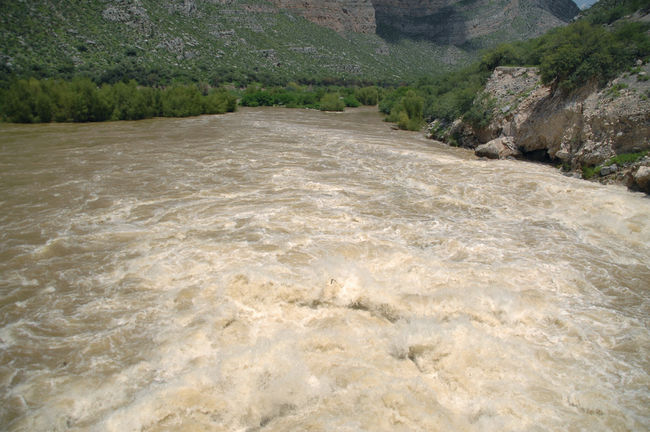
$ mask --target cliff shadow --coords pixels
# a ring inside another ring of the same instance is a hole
[[[373,1],[376,14],[376,33],[387,42],[396,43],[403,39],[424,40],[436,43],[440,45],[462,45],[466,40],[468,34],[464,15],[454,6],[446,6],[431,14],[419,16],[398,16],[387,14],[376,6],[377,1]]]

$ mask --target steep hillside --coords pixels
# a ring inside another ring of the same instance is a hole
[[[97,0],[73,1],[35,0],[4,2],[0,22],[0,81],[13,75],[45,77],[85,74],[98,81],[112,82],[125,78],[134,78],[143,83],[155,84],[173,79],[216,82],[261,80],[267,82],[285,82],[289,80],[315,80],[346,79],[396,82],[451,69],[470,61],[479,49],[504,40],[519,39],[561,24],[569,18],[575,6],[570,0],[472,0],[432,2],[424,9],[417,0],[269,0]]]
[[[109,2],[102,0],[68,1],[35,0],[27,2],[3,2],[3,10],[0,16],[0,79],[16,74],[41,77],[86,74],[96,79],[110,82],[126,77],[153,84],[171,79],[216,81],[279,80],[342,78],[397,81],[438,70],[444,70],[466,61],[470,55],[454,47],[444,47],[428,42],[406,40],[389,44],[375,34],[353,33],[346,35],[308,21],[298,14],[261,0],[118,0]]]
[[[468,47],[486,47],[502,41],[528,38],[539,35],[552,28],[564,24],[578,14],[579,10],[572,0],[452,0],[429,2],[410,0],[372,0],[375,6],[378,33],[387,36],[407,36],[432,40],[440,44],[469,45]]]

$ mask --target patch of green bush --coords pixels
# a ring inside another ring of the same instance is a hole
[[[338,92],[334,93],[328,93],[323,96],[320,101],[320,110],[325,111],[344,111],[345,104],[342,98]]]
[[[617,20],[638,10],[643,10],[647,12],[650,7],[647,0],[601,0],[582,14],[586,20],[593,24],[610,24]]]
[[[583,166],[582,169],[582,175],[583,179],[587,179],[587,180],[592,178],[595,176],[600,174],[601,166],[599,165],[597,166]]]
[[[608,89],[606,93],[608,97],[615,98],[619,96],[620,96],[620,91],[629,87],[627,84],[623,83],[619,83],[612,86]]]
[[[320,89],[314,90],[306,87],[302,87],[295,83],[291,83],[284,87],[277,87],[263,88],[260,83],[248,85],[242,96],[240,102],[242,106],[256,107],[259,106],[282,106],[290,108],[306,107],[309,108],[317,108],[320,99],[326,90]]]
[[[346,107],[357,107],[361,106],[361,104],[356,98],[353,93],[348,95],[344,96],[343,101]]]
[[[379,92],[377,87],[372,86],[370,87],[366,87],[360,88],[355,91],[355,97],[361,104],[369,106],[373,106],[378,104],[379,96]]]
[[[603,164],[606,166],[609,166],[614,164],[619,165],[623,165],[627,164],[634,163],[648,155],[650,152],[648,151],[641,151],[643,152],[629,153],[623,153],[611,158]]]
[[[424,123],[423,114],[424,102],[424,98],[420,96],[412,89],[408,89],[404,92],[402,88],[394,93],[397,94],[404,94],[397,101],[394,94],[390,96],[391,103],[390,107],[390,111],[385,121],[395,122],[400,129],[415,131],[421,129]]]
[[[463,115],[463,120],[469,123],[475,129],[482,129],[487,127],[493,119],[496,105],[496,101],[486,93],[480,93],[475,99],[470,109]]]

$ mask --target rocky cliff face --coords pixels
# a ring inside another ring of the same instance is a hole
[[[454,0],[372,0],[375,7],[378,32],[388,35],[395,34],[428,39],[443,44],[460,45],[477,38],[488,38],[498,33],[507,38],[517,35],[519,38],[530,37],[540,34],[551,28],[567,22],[578,14],[579,10],[572,0],[493,0],[489,1],[479,0],[460,1]]]
[[[294,10],[298,12],[309,20],[341,32],[378,33],[389,38],[409,37],[426,39],[445,45],[460,45],[478,38],[490,38],[505,39],[531,37],[542,33],[551,28],[567,22],[580,11],[572,0],[322,0],[270,0],[279,7]]]
[[[492,158],[514,157],[548,161],[563,165],[565,170],[575,173],[589,172],[597,180],[604,182],[618,182],[650,193],[650,157],[640,158],[636,161],[616,164],[612,162],[617,156],[650,150],[650,82],[646,78],[650,72],[650,64],[639,64],[635,73],[626,74],[612,81],[605,88],[599,89],[594,85],[588,85],[570,94],[566,94],[541,85],[537,71],[533,68],[511,67],[497,67],[486,85],[485,92],[495,103],[492,122],[483,130],[473,130],[470,125],[459,122],[455,123],[450,133],[457,137],[461,145],[476,149],[476,155]]]
[[[338,32],[375,33],[376,29],[375,12],[371,0],[270,0],[277,6],[281,8],[295,10],[303,16],[313,22],[320,25],[331,28]]]

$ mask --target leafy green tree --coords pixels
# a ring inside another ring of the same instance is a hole
[[[396,93],[404,94],[397,103],[392,103],[389,114],[386,118],[386,121],[395,122],[400,129],[409,130],[419,130],[422,126],[424,122],[423,114],[424,102],[424,98],[416,93],[413,89],[408,89],[404,90],[398,90]],[[394,100],[394,94],[388,97]]]
[[[33,88],[27,80],[15,80],[5,94],[4,108],[6,117],[12,122],[23,123],[30,123],[34,121],[33,98]]]
[[[484,71],[493,71],[497,66],[515,65],[519,65],[523,63],[523,56],[520,47],[515,44],[504,43],[491,50],[482,56],[479,65],[480,69]]]
[[[345,107],[345,104],[338,92],[334,93],[328,93],[323,96],[320,101],[320,110],[325,111],[343,111]]]
[[[227,112],[233,112],[236,108],[236,98],[222,89],[209,91],[208,95],[203,97],[203,105],[204,103],[203,113],[208,114],[221,114]]]
[[[373,86],[369,87],[365,87],[355,90],[355,97],[360,103],[364,105],[371,106],[377,105],[379,97],[377,88]]]
[[[190,86],[176,85],[164,90],[162,97],[162,115],[166,117],[183,117],[200,115],[202,112],[202,104],[200,92],[196,86]]]
[[[113,85],[106,85],[102,86],[101,93],[111,108],[110,120],[136,120],[150,117],[156,114],[150,100],[147,100],[135,81],[131,79],[128,83],[118,82]]]
[[[492,120],[494,114],[494,110],[496,106],[496,101],[486,93],[480,93],[474,100],[471,108],[464,114],[463,119],[471,125],[475,129],[479,129],[486,128]]]
[[[46,93],[42,92],[36,96],[35,105],[35,110],[38,120],[38,121],[48,123],[52,121],[53,115],[53,107],[52,102],[49,96]]]
[[[409,119],[422,119],[423,111],[423,106],[424,102],[423,98],[419,96],[413,91],[409,91],[402,99],[402,105],[404,109],[407,114]]]
[[[358,107],[362,104],[355,98],[356,97],[352,94],[348,95],[346,95],[343,99],[343,101],[346,107]]]
[[[97,86],[89,78],[76,78],[70,85],[69,90],[73,93],[71,109],[72,120],[76,122],[99,121],[103,121],[108,119],[110,114],[110,108],[104,98],[100,96]]]

